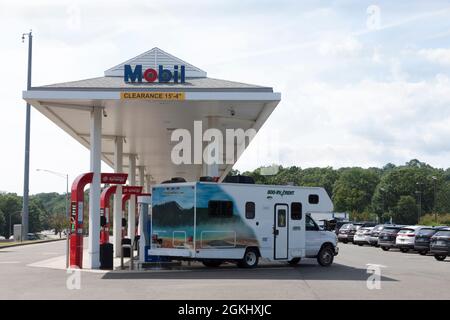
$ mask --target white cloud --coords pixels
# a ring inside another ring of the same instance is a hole
[[[445,66],[450,66],[450,49],[446,48],[436,48],[434,49],[422,49],[418,51],[419,56],[420,56],[431,62],[439,64]]]
[[[382,165],[388,162],[401,163],[412,158],[418,158],[436,165],[448,167],[450,133],[447,128],[449,123],[450,87],[447,74],[435,76],[441,65],[448,65],[448,49],[423,49],[416,34],[429,32],[423,19],[440,20],[443,25],[448,22],[447,12],[435,7],[430,13],[422,14],[418,9],[406,11],[392,4],[389,9],[396,24],[384,25],[376,33],[365,27],[366,7],[360,4],[340,6],[339,2],[327,7],[295,1],[270,2],[244,1],[173,1],[155,0],[150,4],[137,0],[126,2],[114,1],[64,0],[8,1],[0,0],[0,29],[9,31],[0,34],[0,51],[2,55],[4,76],[0,81],[0,91],[2,98],[0,136],[5,137],[0,146],[3,153],[0,162],[0,190],[22,191],[24,106],[21,96],[26,76],[26,46],[20,42],[20,34],[32,27],[35,32],[33,78],[34,85],[69,81],[102,75],[105,69],[156,46],[208,71],[208,76],[269,86],[282,93],[282,102],[260,132],[273,137],[275,132],[279,139],[270,144],[270,150],[264,150],[268,143],[252,144],[237,165],[238,169],[253,169],[257,166],[279,162],[285,165],[316,166],[363,166]],[[64,181],[47,179],[34,170],[39,167],[69,173],[71,177],[89,168],[88,151],[39,113],[32,113],[31,175],[30,193],[46,191],[64,191]],[[409,64],[401,53],[407,41],[414,53],[421,52],[420,58],[436,62],[436,69],[429,68],[426,76],[421,68]],[[389,21],[386,10],[383,21]]]
[[[322,41],[318,46],[318,51],[321,55],[325,56],[342,57],[352,57],[358,55],[361,51],[363,47],[361,43],[354,37],[346,37],[342,39],[330,40]]]
[[[448,126],[450,119],[450,82],[448,77],[440,75],[429,81],[413,82],[402,81],[388,82],[365,81],[343,86],[318,82],[299,86],[290,100],[282,102],[282,107],[274,113],[265,130],[269,131],[276,128],[283,127],[280,131],[278,144],[281,165],[297,165],[302,167],[331,165],[335,167],[350,166],[381,166],[388,162],[401,164],[413,158],[418,158],[438,166],[447,167],[446,157],[450,154],[450,130]],[[248,170],[260,165],[269,165],[271,159],[257,158],[256,146],[251,146],[237,165],[242,170]],[[265,144],[259,141],[259,148]],[[274,148],[272,143],[268,148]]]

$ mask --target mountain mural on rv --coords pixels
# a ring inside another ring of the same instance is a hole
[[[158,239],[156,245],[165,248],[193,248],[194,224],[194,203],[195,195],[193,186],[168,186],[155,188],[154,187],[152,197],[152,225],[153,233]]]
[[[220,184],[209,183],[197,184],[197,195],[196,199],[197,203],[196,214],[197,227],[196,232],[197,248],[235,248],[251,246],[257,246],[258,244],[256,236],[254,232],[247,224],[245,218],[244,208],[239,208],[235,199],[222,188]],[[218,217],[211,214],[211,209],[209,205],[210,201],[231,201],[233,205],[233,212],[231,217]]]
[[[186,249],[194,247],[194,231],[195,229],[195,248],[231,248],[251,246],[257,246],[256,235],[246,223],[233,198],[217,184],[197,184],[196,228],[194,229],[194,202],[195,196],[193,186],[167,187],[161,187],[155,188],[152,195],[153,199],[152,213],[153,233],[157,235],[160,247],[167,248],[182,248]],[[233,205],[233,214],[229,217],[217,217],[211,214],[208,205],[211,200],[222,201],[231,201]]]

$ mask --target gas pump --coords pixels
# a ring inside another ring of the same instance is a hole
[[[109,243],[110,218],[110,199],[112,195],[116,192],[117,186],[111,186],[104,189],[101,195],[100,200],[100,211],[101,215],[104,222],[101,226],[100,239],[100,244]],[[128,198],[132,195],[141,195],[143,187],[139,186],[123,186],[122,189],[123,198]],[[124,206],[126,201],[122,203],[122,213],[124,210]],[[122,229],[122,238],[123,236],[123,227]]]
[[[127,224],[125,218],[124,219],[125,215],[126,202],[130,199],[131,195],[136,195],[135,199],[136,205],[137,203],[137,195],[139,195],[142,191],[142,187],[133,187],[136,188],[140,188],[139,193],[135,192],[131,192],[127,194],[123,194],[122,199],[122,217],[123,215],[122,222],[122,237],[121,244],[124,244],[133,245],[133,243],[131,243],[131,239],[126,237],[127,235]],[[124,249],[123,253],[125,258],[126,257],[131,257],[132,252],[127,249]],[[136,212],[132,213],[128,213],[129,215],[133,214],[136,214]]]
[[[83,246],[83,229],[84,197],[84,189],[86,185],[91,183],[93,178],[94,173],[90,172],[79,175],[74,181],[71,188],[71,210],[70,223],[71,223],[69,239],[70,245],[70,262],[68,266],[82,268]],[[124,173],[101,173],[101,183],[125,184],[128,174]]]
[[[127,227],[125,217],[126,204],[128,200],[129,200],[131,195],[129,194],[123,194],[122,197],[122,239],[124,239],[126,237],[127,233]]]

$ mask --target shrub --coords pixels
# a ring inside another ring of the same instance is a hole
[[[421,225],[433,226],[436,225],[445,225],[450,226],[450,213],[440,214],[437,215],[437,221],[436,223],[435,216],[432,212],[421,217],[420,222]]]

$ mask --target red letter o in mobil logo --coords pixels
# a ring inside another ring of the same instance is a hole
[[[144,79],[148,82],[154,82],[158,77],[157,71],[153,69],[150,68],[146,70],[145,71],[143,75]]]
[[[142,83],[142,78],[151,83],[156,81],[157,79],[159,83],[167,83],[173,81],[173,83],[185,83],[185,66],[183,65],[180,66],[176,65],[173,66],[173,71],[170,70],[161,65],[158,66],[158,70],[152,69],[154,68],[149,68],[143,71],[143,65],[136,65],[134,68],[130,65],[124,65],[124,81],[134,83]]]

